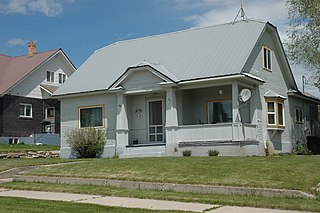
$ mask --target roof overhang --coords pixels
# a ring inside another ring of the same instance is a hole
[[[290,96],[292,97],[301,98],[301,99],[313,102],[319,105],[320,105],[320,99],[319,99],[315,97],[304,94],[299,91],[293,90],[289,90],[287,93],[290,98]]]

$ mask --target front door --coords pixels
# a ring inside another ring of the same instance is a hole
[[[151,143],[164,143],[164,114],[163,99],[156,99],[154,100],[149,100],[147,104],[148,108],[148,142]]]

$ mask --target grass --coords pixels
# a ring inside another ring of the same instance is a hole
[[[144,198],[164,200],[169,200],[189,202],[195,202],[211,204],[215,204],[237,206],[247,206],[265,208],[269,208],[293,210],[320,212],[320,196],[316,199],[283,198],[280,197],[274,198],[255,196],[227,195],[206,194],[194,193],[169,192],[146,190],[132,190],[121,188],[86,185],[51,184],[43,183],[12,182],[0,185],[3,188],[26,190],[51,191],[58,192],[65,192],[100,195],[111,196],[119,196],[140,198]]]
[[[56,166],[56,167],[41,168],[27,174],[33,175],[95,178],[140,181],[197,184],[219,185],[252,187],[273,188],[301,190],[308,192],[313,192],[312,187],[316,186],[320,181],[320,156],[294,156],[256,157],[195,157],[181,158],[177,157],[157,158],[112,159],[96,159],[77,164]]]
[[[0,204],[1,212],[12,213],[40,213],[44,212],[49,213],[57,213],[55,212],[64,213],[82,213],[93,212],[97,213],[101,212],[124,213],[152,213],[171,212],[182,213],[182,211],[160,211],[152,210],[134,209],[115,207],[109,207],[90,204],[75,203],[67,202],[43,200],[39,200],[22,198],[0,197]]]
[[[0,144],[0,153],[9,153],[7,152],[23,153],[31,151],[48,151],[59,150],[60,148],[60,146],[48,145],[41,145],[25,144],[27,145],[21,144]]]
[[[77,161],[75,160],[66,159],[54,158],[47,158],[29,159],[22,159],[16,158],[18,159],[0,159],[0,172],[3,171],[13,168],[22,167],[32,166],[50,164],[62,163],[66,162]]]

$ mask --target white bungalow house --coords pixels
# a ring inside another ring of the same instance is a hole
[[[159,35],[118,42],[97,50],[54,94],[61,102],[61,157],[71,157],[71,149],[66,142],[65,133],[71,129],[87,127],[105,128],[107,137],[103,157],[111,157],[116,154],[122,157],[153,156],[181,156],[182,150],[191,150],[193,155],[207,155],[208,150],[219,150],[220,155],[238,156],[257,155],[264,155],[267,142],[273,150],[280,152],[291,152],[296,141],[305,142],[307,135],[320,135],[317,109],[320,101],[316,98],[302,94],[296,85],[275,26],[269,23],[252,20],[242,20],[237,22],[196,29],[192,29]]]

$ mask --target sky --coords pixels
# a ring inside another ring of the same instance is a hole
[[[240,8],[241,0],[0,0],[0,53],[13,56],[27,54],[27,43],[34,40],[37,44],[37,51],[41,52],[58,48],[62,49],[77,68],[96,50],[118,41],[165,33],[197,27],[201,27],[231,22],[234,20]],[[277,27],[282,41],[287,41],[288,19],[287,9],[285,5],[285,0],[242,0],[243,7],[247,18],[268,21]],[[309,72],[294,64],[291,67],[298,85],[302,91],[302,75],[309,76]],[[310,85],[306,85],[305,90],[310,93],[320,98],[320,93],[318,89]]]

